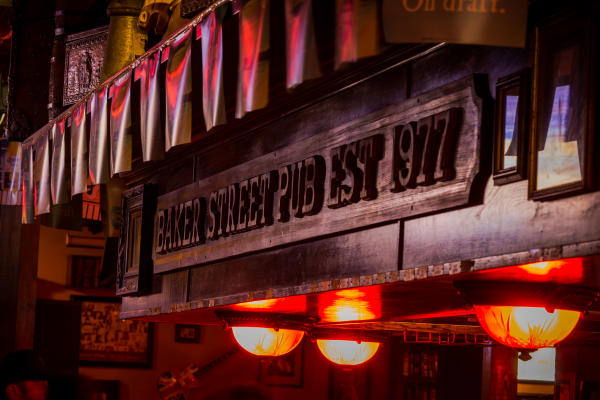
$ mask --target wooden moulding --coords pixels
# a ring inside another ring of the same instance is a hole
[[[470,204],[473,200],[472,187],[480,172],[481,132],[483,117],[483,103],[475,77],[469,77],[386,108],[217,174],[159,197],[154,229],[154,273],[161,273],[316,238]],[[247,209],[244,219],[239,209],[244,189],[250,193],[245,199]],[[272,195],[268,202],[257,201],[268,196]],[[232,203],[228,213],[228,199],[235,199]],[[285,191],[286,184],[292,188]]]
[[[123,193],[122,202],[122,231],[119,238],[117,265],[117,295],[142,294],[149,292],[152,276],[152,261],[151,257],[152,237],[151,223],[156,207],[156,187],[151,184],[144,184]]]
[[[463,274],[536,262],[557,260],[562,258],[585,257],[591,257],[589,262],[596,262],[600,249],[600,240],[545,248],[533,249],[526,251],[501,255],[422,266],[400,270],[395,270],[347,277],[259,290],[239,292],[222,296],[209,296],[182,301],[183,287],[177,290],[168,286],[162,289],[166,292],[161,295],[157,295],[142,297],[123,298],[123,307],[122,318],[150,317],[165,314],[224,306],[252,301],[322,293],[332,290],[349,289],[384,284],[406,282],[437,277],[451,277],[458,280]],[[174,280],[180,286],[185,286],[186,279],[179,279]],[[188,274],[187,270],[174,273],[176,274]],[[170,293],[176,293],[176,297],[171,297]],[[163,277],[167,278],[173,274],[168,274]],[[175,300],[169,302],[169,297]]]

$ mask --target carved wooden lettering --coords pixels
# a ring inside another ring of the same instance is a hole
[[[464,205],[471,201],[470,188],[479,170],[481,100],[476,96],[472,80],[467,79],[390,107],[325,133],[311,137],[258,159],[230,169],[159,198],[155,219],[154,256],[155,273],[198,263],[198,252],[188,254],[186,249],[203,246],[201,262],[209,262],[270,247],[337,233]],[[220,244],[237,236],[235,246]],[[167,253],[177,252],[177,257],[166,257]]]

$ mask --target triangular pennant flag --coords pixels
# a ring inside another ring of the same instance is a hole
[[[89,100],[87,110],[90,115],[89,161],[89,172],[92,185],[107,183],[109,178],[109,140],[108,117],[108,88],[104,87],[95,92]]]
[[[203,111],[206,128],[208,131],[215,126],[226,123],[224,99],[222,70],[223,72],[223,51],[222,22],[225,11],[225,7],[220,7],[210,14],[201,22],[200,27],[201,34],[203,81],[202,90],[203,96]]]
[[[135,70],[134,79],[140,82],[140,130],[143,161],[154,161],[163,159],[165,148],[163,130],[163,110],[161,106],[162,102],[160,67],[161,54],[160,50],[145,58]]]
[[[317,56],[316,43],[314,31],[314,25],[312,13],[312,0],[285,0],[286,34],[286,49],[287,71],[286,87],[289,89],[301,84],[303,81],[316,78],[321,75]]]
[[[248,112],[266,107],[268,100],[269,78],[269,64],[268,53],[270,40],[269,35],[269,0],[249,0],[243,6],[239,16],[239,54],[236,117],[241,118]]]
[[[87,124],[86,103],[84,102],[74,109],[73,113],[69,119],[70,130],[71,134],[71,196],[87,191],[88,169],[88,141],[86,128]]]

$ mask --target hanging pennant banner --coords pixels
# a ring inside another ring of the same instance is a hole
[[[95,92],[87,102],[87,111],[90,115],[89,152],[89,174],[93,185],[107,183],[109,178],[109,148],[108,115],[108,88],[104,87]]]
[[[286,48],[287,74],[286,87],[289,89],[301,84],[303,81],[316,78],[320,76],[320,70],[318,62],[312,10],[312,0],[285,0],[286,36]]]
[[[160,74],[160,60],[161,54],[160,50],[152,54],[147,58],[143,60],[139,66],[135,69],[134,80],[140,81],[140,128],[143,162],[154,161],[163,159],[165,147],[164,142],[164,137],[162,133],[162,120]]]
[[[22,160],[21,164],[22,170],[21,177],[22,175],[22,223],[26,224],[30,224],[34,223],[35,211],[35,200],[34,196],[35,188],[34,165],[34,147],[31,145],[22,145]]]
[[[35,203],[35,215],[45,214],[50,212],[51,199],[50,190],[50,150],[49,135],[47,131],[39,137],[35,147],[35,163],[34,167],[35,171],[35,189],[34,193]]]
[[[2,140],[0,146],[0,204],[5,205],[16,205],[20,204],[21,198],[19,191],[21,182],[21,165],[22,151],[20,142],[11,142],[7,140]]]
[[[111,166],[111,177],[118,173],[126,172],[131,170],[132,146],[131,100],[131,88],[132,74],[130,70],[114,81],[109,90],[109,97],[111,98],[110,115],[110,136],[111,150],[110,154]]]
[[[51,179],[51,184],[52,204],[56,205],[68,203],[70,199],[70,157],[69,134],[66,128],[66,120],[64,119],[56,122],[52,127],[52,156]]]
[[[86,129],[86,105],[85,102],[74,108],[73,113],[69,119],[69,123],[71,135],[71,196],[82,193],[87,192],[88,169],[88,147]]]
[[[525,47],[528,2],[521,0],[483,1],[472,0],[468,1],[458,0],[384,0],[382,13],[385,38],[387,42],[397,43],[406,42],[410,43],[423,42],[449,42],[454,43],[517,47]]]
[[[222,71],[223,67],[222,63],[223,59],[222,42],[222,23],[225,11],[225,7],[219,7],[212,13],[207,16],[201,23],[196,31],[197,37],[201,37],[203,78],[202,93],[204,118],[207,130],[226,122],[224,100]]]
[[[268,54],[269,46],[269,0],[249,0],[243,6],[239,15],[239,48],[238,81],[236,117],[241,118],[248,112],[266,107],[268,102],[269,64]]]
[[[191,45],[193,32],[191,28],[177,35],[172,43],[163,53],[162,58],[163,62],[167,62],[165,78],[165,98],[166,107],[165,120],[166,124],[165,129],[165,137],[166,135],[165,148],[166,151],[175,146],[183,144],[190,143],[191,139],[192,107],[192,84],[191,61]]]
[[[378,0],[336,0],[336,33],[335,56],[335,67],[336,69],[345,63],[350,62],[354,62],[361,58],[377,55],[379,48],[379,35]]]

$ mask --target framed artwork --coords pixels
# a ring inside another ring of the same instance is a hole
[[[499,185],[512,182],[526,178],[528,125],[530,71],[527,69],[499,79],[496,86],[496,113],[494,147],[494,184]]]
[[[329,399],[334,400],[345,400],[349,399],[366,400],[369,398],[369,383],[368,368],[365,366],[357,366],[350,369],[345,369],[338,366],[331,366],[329,373]]]
[[[154,224],[154,216],[156,209],[156,185],[146,184],[134,188],[123,193],[122,202],[122,225],[119,240],[117,262],[117,295],[144,294],[148,292],[150,288],[153,268],[152,251]]]
[[[121,305],[119,298],[86,297],[73,296],[73,300],[81,302],[79,365],[98,366],[110,366],[144,368],[152,368],[153,324],[148,322],[120,319]]]
[[[78,385],[78,398],[94,400],[119,400],[120,396],[120,381],[116,380],[92,380],[82,379]]]
[[[69,257],[69,272],[70,280],[69,278],[70,287],[90,289],[100,287],[100,276],[102,264],[102,258],[95,256],[87,256],[73,255]]]
[[[530,156],[529,197],[536,200],[547,199],[565,195],[578,193],[591,189],[593,181],[594,94],[597,43],[593,34],[592,25],[593,9],[579,11],[545,23],[536,28],[536,43],[532,116],[533,114]]]
[[[595,400],[600,398],[600,381],[581,381],[581,394],[579,399],[584,400]],[[576,390],[572,392],[574,396],[576,396],[577,392]],[[572,399],[578,398],[577,397],[572,397]]]
[[[259,371],[259,382],[266,385],[277,386],[301,387],[303,383],[303,369],[304,347],[304,343],[301,343],[298,347],[291,352],[283,356],[264,358],[260,360]]]
[[[182,343],[200,343],[201,335],[201,326],[197,325],[175,324],[175,342]]]

